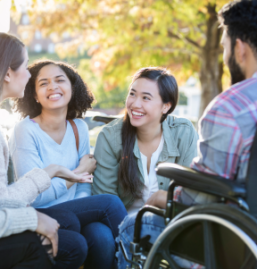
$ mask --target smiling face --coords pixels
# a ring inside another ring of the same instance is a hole
[[[68,104],[71,99],[72,93],[72,87],[71,83],[69,79],[63,70],[59,66],[52,64],[50,64],[43,67],[40,71],[35,81],[36,93],[35,99],[41,104],[42,110],[46,109],[48,110],[64,108],[68,109]]]
[[[130,121],[131,125],[138,128],[149,126],[159,125],[161,120],[162,115],[168,111],[170,107],[168,104],[163,104],[159,91],[158,87],[157,82],[144,78],[140,78],[132,83],[126,102],[126,107]]]

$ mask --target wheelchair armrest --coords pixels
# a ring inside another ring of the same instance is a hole
[[[91,119],[94,121],[101,122],[105,122],[103,123],[107,124],[116,119],[120,117],[114,116],[95,116]]]
[[[193,170],[193,169],[170,163],[164,163],[159,165],[156,169],[157,174],[171,179],[175,181],[177,186],[181,186],[202,192],[226,198],[238,198],[236,197],[245,198],[246,196],[246,191],[245,187],[239,184],[218,176],[215,176]]]

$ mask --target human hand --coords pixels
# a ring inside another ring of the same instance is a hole
[[[167,191],[161,190],[156,191],[158,192],[153,193],[150,197],[146,202],[145,204],[148,205],[155,206],[161,208],[166,208],[167,198]]]
[[[75,172],[68,169],[62,166],[60,166],[58,171],[56,175],[56,176],[64,179],[67,181],[74,183],[92,183],[93,175],[91,175],[87,172],[81,173],[75,173]]]
[[[80,160],[79,165],[73,172],[77,174],[77,173],[81,173],[88,172],[89,174],[93,173],[96,168],[96,163],[97,163],[94,157],[94,155],[90,154],[86,154],[88,155],[84,155]]]
[[[37,212],[38,222],[36,232],[45,236],[49,239],[52,245],[53,253],[54,258],[57,254],[58,250],[58,230],[60,226],[58,222],[54,219],[40,212],[36,211]]]

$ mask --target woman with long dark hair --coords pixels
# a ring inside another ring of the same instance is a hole
[[[68,178],[71,182],[78,182],[85,181],[87,177],[77,174],[62,166],[53,164],[47,165],[41,169],[35,168],[22,176],[18,182],[8,185],[7,173],[9,160],[9,152],[4,133],[0,132],[0,241],[0,248],[1,268],[52,268],[54,261],[56,268],[60,268],[60,265],[65,265],[65,268],[74,268],[77,264],[81,265],[86,257],[85,249],[78,249],[78,245],[83,237],[71,230],[78,224],[71,221],[74,217],[74,213],[64,210],[55,210],[55,216],[58,221],[64,214],[66,217],[66,228],[59,224],[55,219],[48,216],[48,212],[43,213],[28,206],[31,203],[35,200],[38,195],[48,189],[51,184],[51,179],[57,176]],[[27,69],[28,59],[28,55],[24,44],[14,36],[0,32],[0,102],[10,98],[21,98],[24,94],[25,87],[30,77],[30,73]],[[66,239],[68,234],[75,240],[69,244]],[[69,252],[65,252],[60,249],[59,244],[64,245]]]
[[[97,167],[94,173],[93,194],[108,193],[117,195],[120,197],[127,209],[129,214],[135,212],[146,203],[161,207],[165,207],[166,196],[166,192],[170,179],[156,175],[155,170],[156,165],[163,162],[177,163],[188,167],[193,158],[197,153],[196,146],[197,134],[192,124],[189,120],[168,115],[175,109],[178,99],[178,88],[175,78],[164,69],[156,67],[141,68],[133,77],[126,102],[126,113],[123,119],[119,119],[112,122],[103,128],[98,137],[95,152],[95,157],[97,161]]]
[[[175,108],[178,100],[178,88],[175,78],[164,69],[156,67],[147,67],[139,70],[133,77],[126,102],[126,113],[124,118],[116,120],[104,127],[98,137],[95,152],[95,157],[97,161],[97,167],[94,173],[93,194],[108,193],[118,195],[121,199],[126,207],[129,215],[127,216],[119,227],[119,235],[116,242],[122,241],[128,255],[130,259],[132,257],[129,251],[130,243],[133,239],[135,219],[137,212],[144,204],[152,205],[161,208],[166,208],[167,191],[170,179],[156,175],[155,169],[158,164],[164,162],[178,163],[179,165],[189,166],[193,158],[197,155],[196,144],[198,136],[192,124],[189,120],[169,115]],[[153,243],[165,226],[163,218],[147,213],[142,217],[141,237],[146,235],[151,234],[150,243]],[[129,265],[125,260],[121,250],[117,253],[118,261],[118,268],[122,269]]]

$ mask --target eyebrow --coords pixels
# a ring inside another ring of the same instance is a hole
[[[38,79],[38,83],[42,81],[49,80],[47,78],[43,78],[39,80]],[[54,78],[64,77],[65,79],[65,76],[63,75],[59,75]]]
[[[147,92],[142,92],[142,94],[148,95],[152,97],[153,97],[151,93]],[[136,90],[132,88],[131,87],[131,91],[136,92]]]

